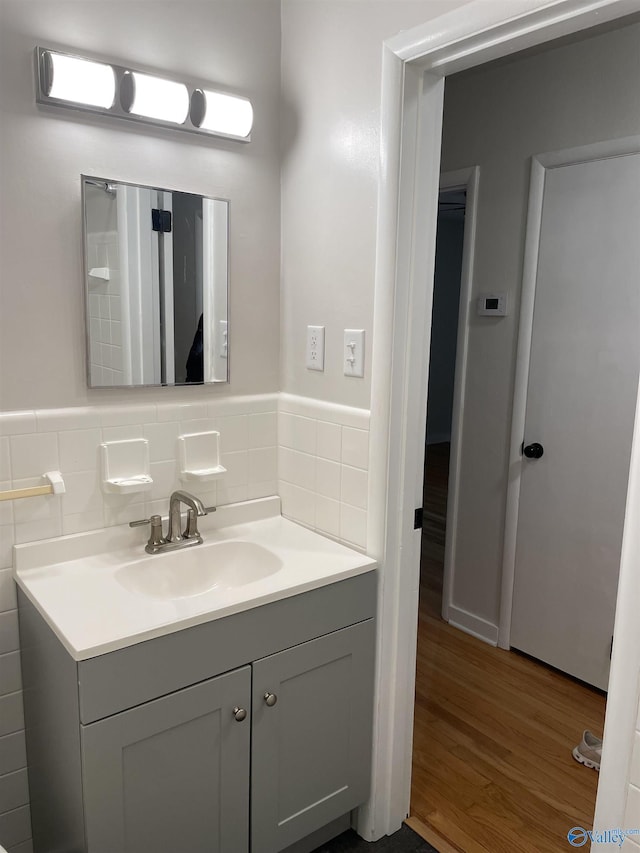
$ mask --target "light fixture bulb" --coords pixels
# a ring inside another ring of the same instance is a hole
[[[52,98],[108,109],[114,104],[116,85],[114,69],[109,65],[54,52],[48,51],[44,53],[46,76],[45,94]]]
[[[125,74],[122,85],[121,92],[123,107],[129,113],[143,117],[179,124],[184,124],[189,110],[189,96],[187,87],[183,84],[156,76],[130,71]]]
[[[196,89],[192,95],[191,118],[195,126],[204,130],[223,135],[244,138],[248,137],[251,131],[253,122],[253,109],[251,103],[248,99],[219,92]]]

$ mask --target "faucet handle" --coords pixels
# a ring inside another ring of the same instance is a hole
[[[201,538],[197,525],[197,514],[193,509],[189,509],[187,515],[187,523],[183,535],[184,539]]]
[[[200,513],[196,513],[193,509],[189,509],[187,513],[187,521],[183,535],[184,540],[185,539],[197,538],[203,541],[197,526],[197,519],[199,515],[206,515],[217,510],[215,506],[210,507],[203,507],[204,512]]]
[[[144,549],[150,554],[155,554],[161,545],[165,544],[166,540],[162,534],[162,517],[158,515],[152,515],[151,518],[140,518],[136,521],[129,521],[129,527],[142,527],[146,524],[151,524],[151,531],[149,534],[149,539]]]
[[[150,537],[147,544],[147,548],[150,546],[157,546],[161,544],[165,541],[163,535],[161,515],[155,514],[148,519],[142,519],[129,522],[129,527],[134,527],[143,526],[147,524],[151,525]]]
[[[142,519],[131,521],[129,522],[129,526],[132,528],[140,526],[143,526],[151,523],[151,518],[146,518],[148,519]]]
[[[153,515],[149,518],[136,520],[129,522],[129,526],[133,528],[134,527],[143,526],[147,524],[151,524],[153,528],[153,526],[157,525],[160,520],[161,522],[161,515]]]
[[[197,520],[198,514],[193,509],[189,509],[187,515],[187,523],[182,537],[186,539],[195,538],[201,538],[197,525]],[[204,515],[216,511],[216,506],[204,507]]]
[[[146,546],[157,546],[165,542],[162,525],[162,519],[159,514],[155,514],[150,517],[150,522],[151,528],[149,540]]]

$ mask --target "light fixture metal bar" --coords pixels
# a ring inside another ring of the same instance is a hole
[[[120,97],[122,82],[127,74],[133,72],[150,75],[184,84],[187,88],[191,100],[194,92],[205,89],[216,90],[215,85],[178,77],[162,72],[127,65],[123,66],[98,57],[75,54],[61,49],[36,46],[35,51],[36,102],[40,105],[58,107],[125,119],[133,122],[220,138],[224,138],[245,143],[251,141],[251,132],[246,136],[242,136],[212,131],[204,127],[198,127],[192,121],[189,113],[183,124],[133,114],[123,108]],[[114,102],[111,107],[102,107],[54,97],[48,94],[50,86],[50,65],[49,54],[58,54],[81,60],[97,62],[111,66],[115,75],[116,91]],[[233,93],[224,93],[246,100],[243,96],[238,96]]]

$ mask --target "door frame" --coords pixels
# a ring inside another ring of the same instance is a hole
[[[515,368],[515,379],[510,442],[509,471],[506,504],[498,646],[509,650],[510,642],[516,562],[516,550],[520,492],[524,467],[521,449],[526,427],[526,409],[529,381],[534,313],[546,172],[559,167],[640,153],[640,136],[634,136],[540,154],[532,157],[528,207],[526,223],[521,302]]]
[[[477,165],[465,169],[441,173],[439,191],[462,189],[466,190],[466,196],[457,334],[451,431],[445,540],[442,609],[442,617],[446,622],[451,619],[453,580],[455,569],[455,532],[457,527],[462,444],[462,431],[465,396],[469,324],[476,238],[480,169]],[[459,618],[455,612],[454,622]]]
[[[640,10],[640,0],[505,0],[489,4],[478,0],[384,41],[382,61],[381,141],[375,269],[371,406],[369,500],[367,551],[380,561],[375,721],[371,799],[358,812],[357,827],[362,836],[372,841],[398,829],[409,812],[417,629],[420,532],[413,529],[414,508],[420,505],[425,444],[426,378],[430,334],[444,83],[444,76]],[[596,829],[622,825],[629,769],[629,751],[638,704],[637,674],[640,667],[640,650],[630,642],[640,637],[630,600],[622,600],[621,593],[640,588],[640,538],[627,523],[625,530],[603,757],[595,819]],[[627,516],[640,503],[640,427],[637,421],[632,458],[639,466],[632,470]]]

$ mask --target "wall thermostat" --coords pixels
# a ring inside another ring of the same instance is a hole
[[[498,294],[483,294],[478,298],[477,307],[477,314],[481,316],[507,316],[507,293],[500,293]]]

